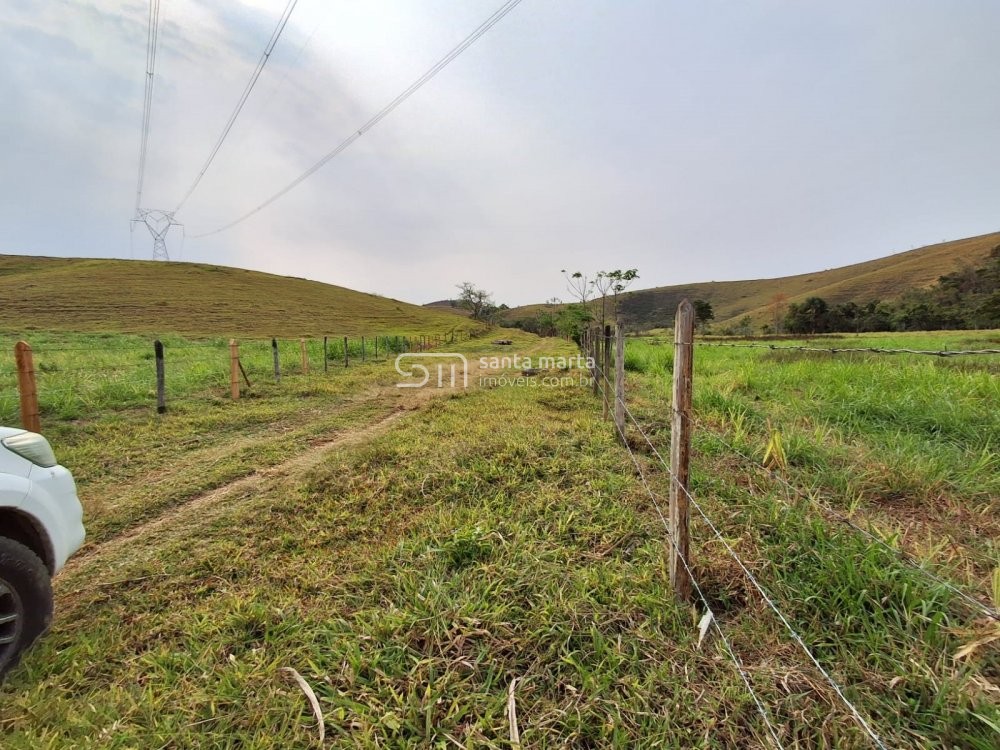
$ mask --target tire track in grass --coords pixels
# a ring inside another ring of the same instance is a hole
[[[85,555],[90,547],[125,533],[136,526],[208,492],[281,463],[289,459],[278,450],[282,444],[302,444],[291,451],[297,452],[332,434],[337,435],[346,430],[342,423],[358,418],[357,412],[386,405],[372,396],[335,404],[331,410],[315,410],[301,416],[297,426],[292,428],[287,421],[272,424],[261,430],[254,430],[242,438],[228,434],[200,451],[173,458],[148,472],[119,481],[119,488],[107,498],[93,495],[98,492],[91,486],[81,490],[88,530],[88,545],[80,552]],[[302,421],[301,417],[309,417],[309,421]],[[250,462],[250,455],[258,457]]]
[[[181,533],[209,523],[235,504],[257,494],[261,490],[309,470],[320,464],[332,449],[363,442],[387,428],[411,410],[397,405],[389,414],[359,429],[342,432],[334,438],[317,443],[290,459],[198,495],[125,532],[93,546],[70,559],[56,580],[57,589],[61,580],[77,575],[86,567],[95,565],[157,532]]]
[[[101,563],[110,563],[123,550],[154,552],[161,544],[137,544],[154,533],[175,537],[181,533],[195,533],[215,520],[227,509],[318,465],[331,449],[364,441],[385,429],[408,412],[422,410],[434,401],[455,393],[454,389],[422,388],[402,390],[394,386],[372,386],[340,406],[348,407],[375,402],[384,404],[386,413],[375,421],[359,427],[336,428],[329,440],[309,433],[320,419],[295,432],[306,439],[320,437],[321,441],[315,443],[288,459],[251,472],[172,504],[153,516],[85,547],[69,560],[54,582],[57,593],[61,595],[68,579],[77,578],[81,572]],[[468,365],[469,390],[479,389],[476,380],[483,370],[474,354]],[[230,446],[232,455],[248,445],[262,448],[266,445],[259,440],[259,432],[255,432],[246,440]],[[523,354],[536,354],[540,349],[541,342],[534,342]],[[106,564],[100,570],[102,579],[107,575],[110,565]],[[127,562],[120,558],[114,569]],[[499,353],[510,356],[513,352],[506,351]],[[157,475],[162,475],[163,469],[157,469]]]

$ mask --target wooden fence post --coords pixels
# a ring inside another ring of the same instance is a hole
[[[617,430],[622,441],[625,442],[626,425],[625,420],[625,397],[624,338],[624,324],[620,318],[616,321],[615,332],[615,402],[614,417]]]
[[[377,361],[378,359],[378,344],[379,338],[377,335],[374,340],[374,360]]]
[[[328,337],[324,335],[323,342],[323,355],[324,373],[328,373]]]
[[[309,364],[307,352],[306,340],[303,336],[300,340],[300,347],[302,370],[303,374],[309,374]]]
[[[271,346],[272,344],[273,363],[274,375],[276,383],[280,383],[281,379],[280,359],[278,343],[275,338],[272,338]]]
[[[157,408],[157,414],[163,414],[166,412],[165,389],[164,347],[161,341],[157,339],[154,344],[156,382]]]
[[[670,579],[677,595],[682,601],[689,601],[692,589],[691,579],[686,566],[691,564],[689,530],[689,502],[688,495],[691,422],[693,359],[694,307],[684,298],[678,307],[674,325],[675,332],[670,457],[672,478],[669,496],[669,518],[670,532],[673,542],[670,552]]]
[[[239,380],[240,376],[239,361],[239,345],[235,339],[230,339],[230,378],[231,398],[237,401],[240,397],[240,385]]]
[[[344,336],[343,340],[344,348],[344,366],[346,369],[349,365],[348,341],[348,337]]]
[[[592,372],[593,370],[593,394],[595,397],[599,395],[599,389],[600,385],[599,376],[600,367],[599,352],[599,344],[600,340],[598,328],[591,326],[590,335],[590,351],[589,355],[593,363]]]
[[[603,357],[602,367],[604,384],[603,391],[604,396],[603,401],[603,418],[606,422],[609,417],[610,406],[612,395],[610,391],[612,387],[610,371],[611,355],[611,326],[607,323],[604,327],[603,338],[603,349],[602,353]]]
[[[366,360],[366,340],[363,335],[361,338],[361,360],[363,364]]]
[[[26,341],[18,341],[15,346],[15,355],[18,377],[18,384],[20,399],[20,408],[21,424],[24,429],[33,432],[40,432],[40,421],[35,373],[33,362],[32,348]]]

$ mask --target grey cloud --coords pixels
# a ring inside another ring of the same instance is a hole
[[[643,284],[779,275],[840,265],[925,243],[997,230],[1000,158],[995,132],[1000,116],[1000,69],[994,62],[1000,6],[988,0],[848,2],[823,5],[763,0],[754,3],[596,0],[586,3],[525,3],[400,109],[294,192],[233,231],[184,245],[184,258],[307,276],[419,302],[450,295],[457,280],[474,279],[511,304],[563,294],[558,269],[639,266]],[[8,2],[0,11],[0,137],[6,145],[0,200],[0,251],[128,256],[127,226],[134,187],[143,79],[146,5]],[[300,173],[358,126],[495,8],[496,1],[374,0],[363,5],[303,0],[240,121],[182,217],[192,231],[214,228],[247,210]],[[165,5],[147,188],[149,205],[169,209],[193,178],[249,75],[284,4],[176,1]],[[149,241],[136,239],[142,258]]]

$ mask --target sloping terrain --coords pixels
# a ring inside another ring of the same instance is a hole
[[[621,300],[621,310],[629,322],[642,328],[652,328],[671,324],[677,305],[684,297],[707,300],[712,304],[717,325],[749,315],[755,320],[768,320],[771,314],[768,307],[775,295],[784,294],[789,302],[801,301],[810,296],[819,296],[831,303],[854,301],[860,304],[873,300],[894,300],[910,289],[931,286],[941,276],[965,266],[976,266],[984,261],[992,248],[1000,244],[1000,232],[918,248],[879,259],[814,273],[770,279],[706,282],[660,287],[627,293]],[[512,309],[506,316],[508,320],[535,317],[543,305],[531,305]]]
[[[467,317],[471,317],[471,311],[466,308],[461,306],[458,300],[440,300],[424,304],[423,307],[428,309],[439,310]]]
[[[190,263],[88,259],[73,259],[0,255],[0,327],[0,331],[17,332],[36,330],[91,332],[102,331],[230,336],[264,336],[359,335],[376,333],[448,333],[454,329],[465,330],[473,325],[452,314],[319,282],[234,268]]]

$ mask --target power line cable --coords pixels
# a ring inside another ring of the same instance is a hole
[[[156,54],[158,42],[158,31],[160,0],[150,0],[147,34],[146,75],[144,94],[143,111],[141,131],[138,173],[135,207],[135,214],[138,218],[141,202],[149,138],[155,70]]]
[[[296,66],[320,29],[323,22],[321,20],[317,22],[308,36],[298,48],[294,56],[289,62],[286,70],[278,82],[273,85],[267,93],[263,95],[263,101],[267,103],[273,100],[278,91],[287,83],[291,76],[291,72]]]
[[[280,37],[289,19],[297,4],[298,0],[289,0],[241,96],[204,164],[190,187],[172,213],[178,212],[194,192],[215,158],[252,92]]]
[[[313,165],[287,185],[251,210],[234,220],[214,230],[191,236],[193,240],[217,234],[233,227],[254,215],[281,198],[318,171],[330,161],[348,148],[356,141],[415,93],[522,2],[522,0],[509,0],[446,55],[417,79],[408,87],[353,133]]]

